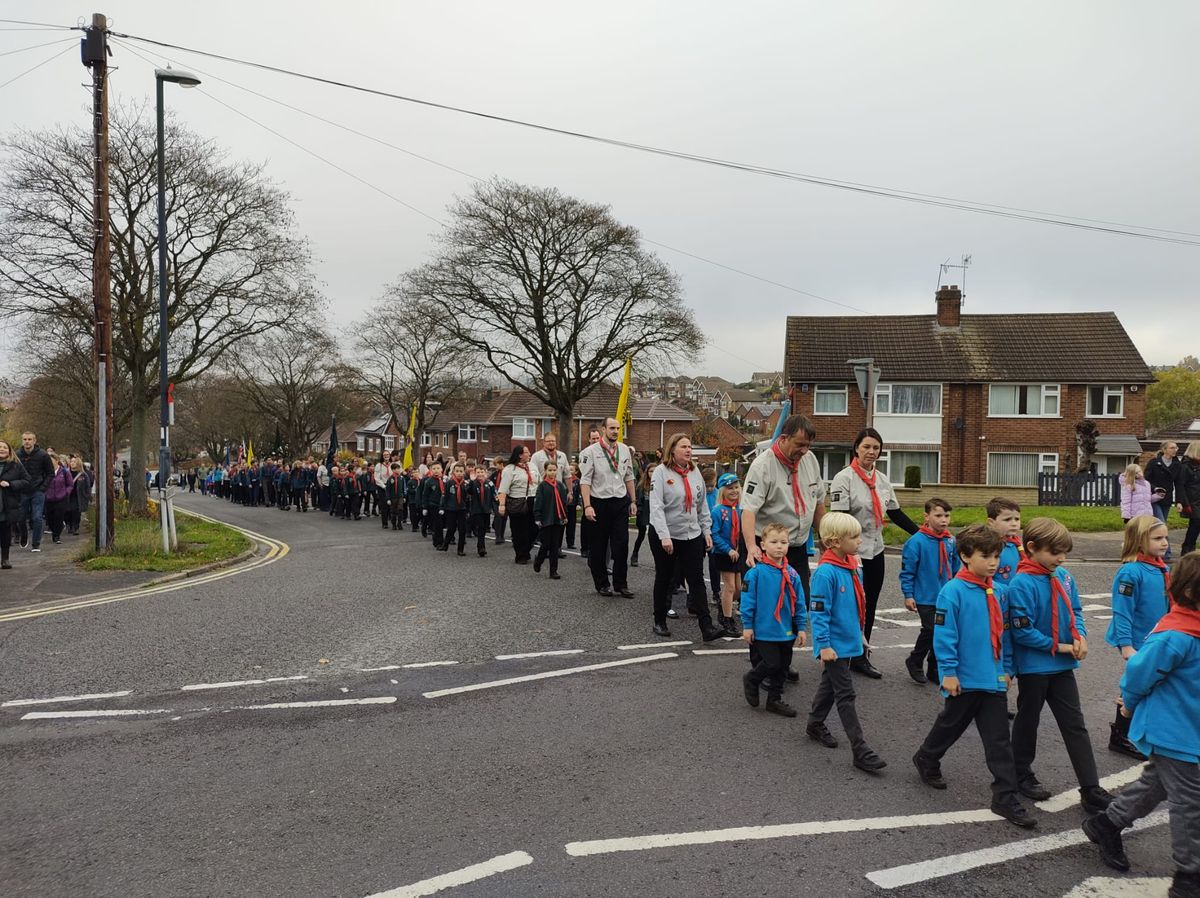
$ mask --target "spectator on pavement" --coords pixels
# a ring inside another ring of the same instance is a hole
[[[1183,502],[1179,482],[1182,471],[1182,461],[1177,458],[1178,444],[1173,441],[1166,441],[1161,444],[1158,454],[1147,463],[1144,473],[1152,492],[1152,513],[1161,521],[1166,523],[1173,505],[1183,514]],[[1170,561],[1172,557],[1169,547],[1165,560]]]
[[[70,471],[57,453],[50,451],[48,455],[52,464],[53,471],[46,485],[44,510],[46,522],[50,529],[53,543],[57,544],[61,543],[61,537],[66,524],[69,508],[69,500],[74,488],[74,479]]]
[[[1135,463],[1127,466],[1120,480],[1120,505],[1123,522],[1127,524],[1131,518],[1144,515],[1149,516],[1153,515],[1152,486],[1145,477],[1141,466]]]
[[[10,561],[11,535],[13,525],[23,521],[22,496],[29,483],[27,472],[9,444],[5,440],[0,440],[0,569],[11,569]]]
[[[36,442],[36,434],[27,430],[22,436],[22,447],[17,450],[17,456],[26,470],[29,482],[21,500],[21,515],[18,525],[21,548],[30,547],[32,552],[39,552],[44,529],[44,514],[46,489],[54,470],[48,454]]]
[[[1183,513],[1189,518],[1189,524],[1184,538],[1181,554],[1185,555],[1196,550],[1197,539],[1200,534],[1200,439],[1194,439],[1190,443],[1182,461],[1179,483],[1179,498]]]
[[[68,501],[67,532],[71,535],[78,535],[83,514],[89,508],[92,489],[94,485],[92,475],[78,456],[72,456],[69,462],[69,466],[73,480],[73,487]]]

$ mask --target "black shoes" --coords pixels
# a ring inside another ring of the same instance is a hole
[[[748,672],[743,675],[743,684],[744,696],[748,704],[752,707],[757,708],[760,702],[759,686],[752,681]]]
[[[1034,801],[1045,801],[1051,797],[1052,793],[1042,785],[1035,776],[1030,775],[1019,782],[1018,787],[1019,792],[1026,797]]]
[[[1110,724],[1111,733],[1108,747],[1112,751],[1123,754],[1139,760],[1147,760],[1146,756],[1119,730],[1115,724]]]
[[[918,662],[914,664],[911,660],[906,660],[906,668],[912,680],[916,683],[922,685],[928,684],[929,680],[923,672],[921,664]]]
[[[1099,813],[1085,819],[1082,825],[1082,830],[1089,840],[1099,847],[1101,858],[1104,864],[1116,870],[1124,872],[1130,870],[1130,864],[1124,850],[1121,834],[1121,829],[1111,822],[1105,813]]]
[[[882,679],[882,673],[870,662],[869,657],[865,655],[861,655],[851,660],[849,666],[852,671],[866,676],[872,679]]]
[[[653,631],[655,635],[664,638],[671,638],[671,633],[665,624],[655,623],[653,626]]]
[[[515,559],[515,563],[523,565],[526,564],[530,564],[531,560],[529,556],[523,556],[523,557]]]
[[[548,579],[557,580],[561,579],[561,575],[556,572],[551,572]]]
[[[1027,829],[1034,828],[1038,825],[1037,820],[1018,802],[1004,803],[993,800],[990,808],[993,813],[1007,820],[1016,826]]]
[[[795,718],[797,715],[797,711],[781,699],[776,699],[768,697],[765,707],[765,711],[789,718]]]
[[[701,633],[703,641],[707,643],[721,638],[726,635],[724,630],[709,624],[708,628],[702,628]]]
[[[0,569],[7,570],[11,570],[12,566],[10,562],[6,559],[2,562],[0,562]]]
[[[799,672],[793,668],[789,668],[787,672],[786,677],[787,682],[799,682]]]
[[[632,555],[629,561],[629,567],[638,567],[639,565],[638,559],[637,555]]]
[[[596,589],[598,594],[604,597],[612,597],[613,593],[612,589],[607,586]]]
[[[678,619],[679,615],[673,608],[667,610],[666,617],[670,619]]]
[[[487,553],[488,554],[486,550],[478,550],[478,556],[482,558],[483,557],[487,557]]]
[[[541,557],[539,555],[538,559],[533,562],[533,571],[539,574],[542,567],[543,562]]]
[[[734,617],[726,617],[719,614],[717,617],[717,625],[724,631],[726,635],[736,638],[742,636],[742,629],[740,625]]]
[[[947,789],[947,784],[941,773],[940,765],[928,760],[919,751],[911,758],[922,782],[935,789],[942,790]]]
[[[460,549],[456,551],[457,556],[462,557],[466,554],[465,550]]]
[[[824,722],[810,722],[806,727],[805,733],[813,740],[828,748],[836,748],[838,744],[836,739],[830,732]]]
[[[616,593],[621,596],[625,598],[634,598],[634,593],[626,587],[616,589]]]
[[[1097,814],[1105,811],[1114,799],[1113,795],[1099,785],[1080,789],[1081,803],[1084,810],[1092,814]]]
[[[29,544],[29,537],[28,532],[22,531],[20,537],[20,548],[27,548]]]
[[[886,767],[887,763],[872,750],[864,746],[854,753],[853,765],[857,768],[866,772],[872,773],[876,773]]]

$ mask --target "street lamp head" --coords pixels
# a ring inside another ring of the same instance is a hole
[[[157,80],[176,83],[185,88],[192,88],[197,86],[201,83],[199,77],[185,70],[174,69],[169,67],[165,69],[155,68],[155,75]]]

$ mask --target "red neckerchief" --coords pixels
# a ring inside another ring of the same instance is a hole
[[[786,456],[779,447],[779,441],[772,442],[772,452],[780,463],[788,470],[790,474],[795,512],[799,517],[807,514],[806,504],[800,487],[798,473],[798,460],[793,461]]]
[[[693,498],[692,489],[690,483],[690,476],[691,468],[676,468],[673,463],[670,468],[682,478],[684,490],[684,509],[685,513],[690,513],[693,508]]]
[[[1004,624],[998,601],[995,596],[992,579],[979,577],[963,567],[958,573],[956,577],[985,591],[988,605],[989,629],[994,659],[999,660],[1002,653],[1002,640]]]
[[[865,625],[866,613],[866,601],[864,588],[859,577],[857,559],[852,556],[841,558],[831,550],[826,549],[820,560],[819,564],[828,563],[850,571],[853,582],[855,595],[858,607],[858,615],[860,623],[860,628]]]
[[[876,487],[878,469],[872,469],[870,478],[868,478],[866,471],[862,468],[857,459],[853,459],[850,466],[870,491],[872,503],[872,509],[876,527],[882,528],[884,521],[884,514]]]
[[[1136,560],[1159,569],[1162,573],[1164,578],[1164,588],[1170,603],[1170,572],[1168,567],[1162,557],[1150,556],[1143,553],[1138,553]]]
[[[613,444],[613,451],[611,455],[607,450],[607,440],[600,440],[601,449],[604,454],[613,473],[617,473],[619,468],[619,442]]]
[[[778,564],[772,560],[764,553],[761,558],[762,562],[780,572],[781,579],[780,588],[774,615],[776,621],[782,623],[781,617],[786,596],[789,602],[790,615],[789,622],[794,621],[796,604],[798,599],[797,591],[789,576],[790,570],[786,557]]]
[[[1059,625],[1058,620],[1060,599],[1067,609],[1069,617],[1069,628],[1073,642],[1080,638],[1077,628],[1074,613],[1071,606],[1070,597],[1058,577],[1048,569],[1031,559],[1021,559],[1017,569],[1017,573],[1026,573],[1050,577],[1052,609],[1051,620],[1052,655],[1057,654],[1059,642]]]
[[[463,504],[462,491],[463,481],[456,478],[452,481],[455,487],[456,497],[456,501],[461,508]]]
[[[733,549],[737,550],[740,537],[740,521],[736,506],[729,502],[723,502],[722,504],[729,509],[731,524],[730,544]]]
[[[927,525],[921,525],[918,532],[938,541],[939,559],[938,573],[940,579],[943,583],[948,582],[952,575],[951,565],[946,544],[947,539],[951,536],[950,531],[935,532]]]
[[[1025,550],[1021,541],[1021,537],[1017,535],[1012,535],[1005,537],[1005,543],[1015,546],[1021,558],[1024,558],[1025,554]]]
[[[531,471],[529,469],[527,464],[519,463],[518,462],[517,467],[525,471],[528,480],[528,484],[532,486],[534,482],[534,478]]]
[[[554,496],[557,519],[561,519],[565,520],[567,516],[566,511],[557,483],[546,479],[544,482],[550,485]]]
[[[1200,639],[1200,610],[1181,606],[1176,603],[1167,614],[1163,616],[1152,631],[1152,633],[1171,631],[1182,632]]]

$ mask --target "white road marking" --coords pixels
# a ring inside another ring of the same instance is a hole
[[[523,653],[499,655],[494,656],[496,660],[502,661],[507,660],[515,660],[531,658],[580,654],[585,652],[581,649],[572,649],[568,650],[550,650],[544,651]]]
[[[415,663],[409,663],[401,666],[405,669],[410,669],[456,665],[460,662],[453,660],[445,660],[443,661],[435,661]]]
[[[915,648],[915,644],[906,644],[902,643],[900,644],[889,644],[885,645],[873,644],[871,647],[872,651],[879,649],[911,649]]]
[[[131,716],[168,713],[172,713],[170,709],[95,709],[93,710],[78,710],[35,712],[29,712],[22,716],[21,720],[89,718],[101,718]]]
[[[1114,615],[1108,614],[1102,615],[1098,614],[1094,616],[1098,620],[1111,620]]]
[[[462,686],[423,693],[424,698],[430,699],[521,683],[634,664],[680,657],[675,652],[669,652],[652,655],[635,657],[571,668],[562,669]]]
[[[1085,843],[1089,841],[1080,828],[1076,827],[1065,831],[1049,835],[971,851],[868,873],[866,878],[883,889],[892,889],[960,873],[981,867],[1005,862],[1035,854],[1048,852]],[[1136,823],[1134,828],[1139,830],[1167,823],[1168,815],[1167,810],[1159,810]]]
[[[406,886],[374,894],[367,898],[416,898],[434,894],[448,888],[456,887],[531,864],[534,860],[527,852],[515,851],[455,871],[437,876]]]
[[[255,679],[209,683],[191,684],[179,687],[183,691],[228,688],[288,681],[304,680],[308,677],[304,675]]]
[[[356,705],[392,704],[397,701],[397,696],[380,696],[367,698],[303,701],[272,703],[238,707],[234,710],[294,709]]]
[[[692,654],[697,656],[714,655],[746,655],[748,651],[748,647],[740,648],[706,649],[693,650]]]
[[[1106,789],[1117,789],[1135,781],[1140,777],[1146,764],[1139,763],[1100,779],[1099,785]],[[1072,789],[1035,804],[1038,809],[1053,813],[1068,809],[1080,803],[1080,796],[1077,789]]]
[[[402,665],[395,664],[359,669],[362,672],[372,672],[387,671],[401,669]]]
[[[348,687],[339,687],[340,691],[343,693],[347,693],[350,691]]]
[[[115,692],[54,697],[50,698],[12,700],[3,702],[0,707],[12,707],[58,703],[99,700],[126,696],[132,694],[132,690],[124,690]]]
[[[1096,604],[1087,604],[1080,607],[1084,612],[1107,611],[1111,610],[1111,605]]]
[[[896,619],[885,617],[877,617],[876,621],[905,628],[921,628],[921,623],[917,620],[908,620]]]
[[[1092,594],[1080,594],[1080,599],[1106,599],[1111,598],[1111,593],[1094,593]]]
[[[913,815],[768,825],[746,826],[715,830],[674,833],[574,842],[565,845],[566,852],[574,857],[683,846],[780,838],[927,826],[936,826],[995,821],[1001,819],[989,810],[975,810]]]
[[[1145,877],[1127,878],[1105,877],[1089,877],[1062,898],[1167,898],[1172,879],[1168,877]]]
[[[617,646],[617,650],[626,651],[664,647],[683,646],[689,646],[693,642],[689,640],[682,640],[678,641],[665,641],[656,643],[621,645]]]

